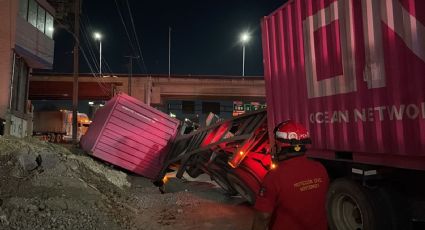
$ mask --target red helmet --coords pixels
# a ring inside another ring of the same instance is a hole
[[[280,147],[288,152],[305,152],[305,144],[311,144],[311,141],[309,133],[306,128],[302,125],[293,121],[289,120],[278,124],[275,128],[274,132],[276,143],[276,145]]]

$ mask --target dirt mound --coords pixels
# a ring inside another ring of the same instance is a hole
[[[137,229],[150,230],[165,229],[225,229],[240,230],[249,228],[251,223],[245,219],[253,217],[250,208],[244,205],[240,205],[241,199],[225,197],[222,191],[212,184],[204,182],[210,178],[206,175],[204,181],[184,181],[171,178],[166,187],[167,194],[161,194],[158,189],[148,179],[108,166],[105,162],[99,161],[88,156],[81,150],[43,142],[32,138],[22,139],[0,137],[0,229]]]
[[[86,156],[72,154],[68,149],[61,146],[40,141],[32,138],[25,139],[5,138],[1,137],[0,142],[0,228],[11,229],[112,229],[134,228],[131,219],[126,215],[126,211],[119,199],[123,198],[123,191],[131,186],[125,173],[111,169]]]

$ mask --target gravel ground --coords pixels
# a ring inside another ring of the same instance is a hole
[[[204,177],[199,181],[179,180],[172,178],[165,186],[167,193],[163,194],[147,179],[116,169],[86,155],[79,149],[66,148],[61,146],[40,141],[32,138],[22,139],[0,137],[0,229],[155,229],[249,229],[252,221],[252,209],[239,198],[225,196],[221,190],[212,183],[206,182],[209,178]]]

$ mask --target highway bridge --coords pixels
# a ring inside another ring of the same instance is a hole
[[[96,77],[91,74],[79,74],[79,100],[108,100],[114,95],[119,92],[125,92],[145,102],[146,104],[159,105],[170,99],[189,100],[234,100],[261,101],[265,101],[265,85],[263,77],[222,76],[218,75],[173,75],[169,78],[168,75],[135,75],[130,79],[128,75],[118,74],[106,74],[101,77]],[[35,73],[30,77],[29,94],[29,100],[72,100],[72,96],[73,78],[72,74],[47,73],[48,74]]]

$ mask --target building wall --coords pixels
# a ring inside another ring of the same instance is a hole
[[[51,69],[53,64],[54,44],[53,38],[54,26],[54,11],[50,5],[45,1],[37,0],[15,0],[20,3],[16,17],[16,36],[14,48],[16,53],[23,57],[31,68],[44,69]]]
[[[33,68],[44,69],[51,69],[53,65],[54,49],[54,41],[45,34],[41,32],[30,24],[24,19],[20,17],[16,17],[16,32],[15,51],[26,59],[27,63]]]
[[[0,63],[0,118],[5,119],[10,99],[10,86],[12,71],[12,49],[14,45],[13,41],[15,36],[15,21],[17,13],[17,0],[1,0],[0,3]]]
[[[20,6],[30,5],[25,4],[19,5],[25,0],[0,0],[0,106],[0,121],[5,120],[5,134],[22,137],[32,134],[32,113],[31,106],[27,105],[29,78],[29,74],[33,68],[46,69],[50,69],[53,65],[54,42],[52,38],[54,9],[43,0],[29,0],[35,10],[35,23],[30,24],[30,12],[29,8]],[[46,22],[48,17],[49,23]]]

